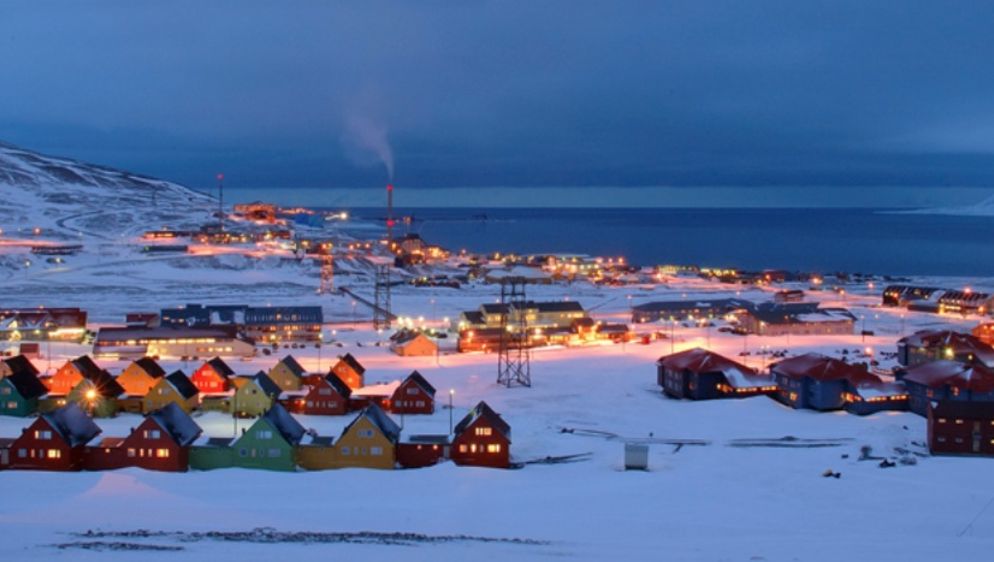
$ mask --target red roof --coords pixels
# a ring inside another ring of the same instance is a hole
[[[869,373],[864,366],[853,365],[840,360],[816,353],[808,353],[785,359],[771,366],[771,371],[790,378],[800,378],[807,377],[821,381],[847,380],[855,385],[877,385],[883,382],[880,378]]]
[[[708,373],[722,373],[730,385],[737,387],[743,387],[770,384],[769,378],[758,374],[755,370],[719,354],[700,348],[692,348],[660,358],[656,364],[672,371],[689,371],[697,374]]]
[[[931,388],[941,387],[946,385],[975,392],[984,393],[994,391],[994,371],[979,364],[970,365],[952,361],[940,360],[917,366],[909,370],[904,380],[924,385]]]
[[[923,330],[901,339],[899,342],[909,346],[929,349],[936,348],[949,348],[954,355],[972,354],[975,359],[987,365],[994,365],[994,348],[973,335],[949,330]]]

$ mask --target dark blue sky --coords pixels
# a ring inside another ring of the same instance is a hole
[[[215,172],[223,169],[234,186],[380,186],[386,175],[373,150],[378,134],[387,139],[395,157],[398,183],[411,186],[660,185],[989,185],[994,182],[994,2],[625,1],[281,2],[122,1],[29,1],[4,3],[0,17],[0,139],[31,148],[144,172],[200,187],[210,186]]]

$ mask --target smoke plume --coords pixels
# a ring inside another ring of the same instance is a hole
[[[354,113],[346,116],[346,136],[344,140],[358,163],[363,164],[369,164],[369,154],[374,155],[383,164],[386,169],[389,181],[393,182],[394,174],[394,155],[388,137],[388,131],[386,125],[365,115]]]

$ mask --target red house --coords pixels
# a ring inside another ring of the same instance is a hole
[[[448,435],[412,435],[405,440],[398,443],[396,447],[396,453],[397,463],[404,468],[418,468],[435,465],[449,456],[450,447]]]
[[[385,406],[389,412],[397,414],[432,414],[434,410],[434,399],[436,390],[419,372],[414,371],[401,383],[386,402]]]
[[[509,425],[483,401],[476,406],[456,425],[449,456],[458,465],[484,466],[499,468],[508,468],[510,464],[509,448],[511,443],[510,437],[511,433]]]
[[[234,371],[218,356],[202,364],[191,376],[191,381],[197,388],[200,393],[218,393],[227,391],[230,387],[230,377],[234,375]]]
[[[85,465],[86,470],[104,470],[128,467],[136,467],[152,470],[175,472],[182,472],[188,470],[188,455],[190,446],[201,435],[202,430],[180,406],[172,402],[166,406],[145,416],[144,421],[131,431],[130,435],[124,438],[106,438],[97,445],[86,448]]]
[[[311,383],[306,394],[302,397],[294,397],[286,401],[285,405],[290,412],[309,415],[345,415],[349,410],[351,389],[333,373],[329,373],[323,377],[311,377]]]
[[[0,450],[0,468],[39,470],[68,471],[82,470],[84,464],[86,444],[102,431],[85,412],[73,402],[53,412],[43,415],[38,418],[4,449]]]
[[[928,440],[930,452],[934,454],[950,454],[994,456],[994,402],[971,402],[955,400],[930,401],[928,412]]]

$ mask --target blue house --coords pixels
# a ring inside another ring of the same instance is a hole
[[[718,354],[699,348],[694,348],[659,358],[657,362],[657,382],[668,397],[698,400],[724,398],[738,398],[772,393],[777,390],[770,377],[758,374],[755,370]]]
[[[903,375],[902,380],[908,390],[910,410],[922,416],[927,416],[930,402],[937,401],[994,402],[994,371],[980,364],[966,364],[953,361],[941,360],[916,366],[910,369]]]
[[[840,360],[815,353],[809,353],[789,358],[772,365],[770,370],[777,388],[775,396],[778,400],[794,408],[824,411],[843,409],[852,398],[853,391],[857,386],[878,385],[884,383],[881,379],[869,373],[865,365],[852,365]]]

